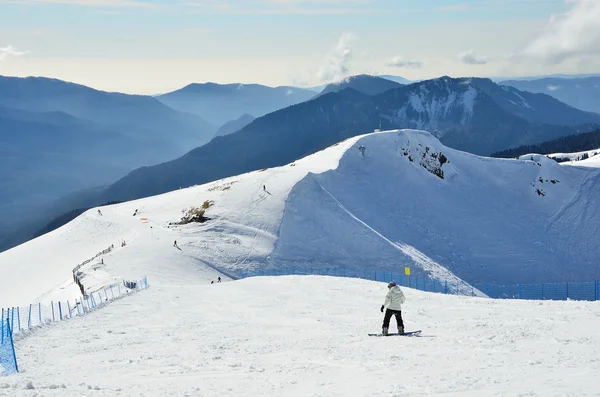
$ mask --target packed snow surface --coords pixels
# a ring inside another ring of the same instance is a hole
[[[563,281],[590,281],[600,279],[600,245],[595,237],[600,233],[600,169],[564,166],[538,154],[521,161],[485,158],[450,149],[425,131],[403,130],[370,134],[349,139],[286,166],[258,171],[130,202],[90,210],[65,226],[32,241],[0,254],[0,280],[10,280],[10,288],[0,288],[0,303],[3,307],[76,298],[81,294],[72,279],[72,268],[113,244],[115,249],[89,263],[84,280],[90,290],[123,278],[138,279],[147,274],[152,285],[159,285],[165,277],[192,278],[209,270],[236,278],[244,271],[256,269],[302,267],[372,269],[401,272],[409,265],[413,274],[441,280],[504,284]],[[191,207],[202,207],[206,202],[208,222],[175,225]]]
[[[454,396],[597,396],[600,362],[600,306],[593,302],[507,301],[426,293],[405,288],[406,302],[402,307],[406,330],[423,329],[422,337],[368,337],[367,333],[380,332],[383,314],[378,311],[387,291],[386,284],[362,280],[315,276],[253,278],[219,284],[199,283],[199,279],[167,281],[85,317],[43,329],[16,343],[22,374],[0,379],[0,396],[111,396],[387,396],[443,395]],[[392,332],[397,327],[392,319]]]

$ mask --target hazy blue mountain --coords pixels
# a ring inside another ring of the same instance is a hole
[[[214,136],[221,136],[228,135],[232,133],[236,132],[244,127],[250,123],[256,118],[248,114],[244,114],[237,119],[236,120],[232,120],[226,123],[219,128]]]
[[[397,88],[402,86],[402,84],[379,77],[367,75],[357,75],[346,78],[339,82],[327,85],[318,96],[333,92],[338,92],[347,88],[351,88],[362,93],[369,95],[375,95],[380,94],[388,90]]]
[[[569,79],[573,79],[593,77],[600,77],[600,74],[551,74],[549,75],[527,76],[509,77],[505,76],[501,76],[489,77],[494,81],[500,83],[500,82],[509,81],[537,80],[549,78]]]
[[[155,164],[178,157],[193,148],[208,142],[214,134],[216,128],[194,115],[175,111],[152,97],[103,92],[79,85],[48,78],[17,78],[0,76],[0,192],[0,249],[6,248],[7,241],[15,242],[30,232],[25,226],[40,218],[42,211],[64,195],[87,188],[111,183],[138,167]]]
[[[155,97],[161,102],[175,109],[197,115],[215,125],[222,125],[227,122],[238,118],[244,114],[248,114],[259,117],[277,110],[308,100],[314,96],[314,92],[309,90],[287,86],[277,87],[271,87],[255,84],[225,84],[206,83],[202,84],[191,84],[178,90]]]
[[[521,80],[523,81],[512,80],[502,81],[501,84],[508,86],[514,87],[520,90],[535,93],[541,93],[549,95],[564,103],[579,109],[592,112],[600,113],[600,76],[595,77],[577,78],[546,78],[534,80]]]
[[[378,75],[378,77],[386,79],[404,85],[408,85],[416,82],[418,81],[412,81],[400,76],[390,75]]]
[[[217,128],[197,116],[180,112],[170,108],[153,97],[138,95],[130,95],[100,91],[85,86],[54,79],[33,77],[21,78],[0,76],[0,106],[34,112],[63,112],[80,119],[91,121],[101,125],[113,127],[117,126],[130,137],[140,140],[171,140],[183,153],[191,148],[209,142]]]
[[[497,84],[488,79],[473,78],[469,80],[472,85],[476,86],[491,97],[497,103],[504,109],[529,121],[534,122],[562,125],[578,125],[584,123],[596,123],[600,122],[600,114],[589,112],[585,112],[570,106],[549,95],[523,91],[510,86]]]
[[[173,156],[178,152],[168,141],[141,141],[131,137],[132,128],[127,129],[127,133],[59,112],[47,113],[37,113],[0,107],[0,166],[3,171],[0,175],[0,223],[6,222],[28,216],[27,211],[46,205],[69,192],[92,186],[110,183],[135,168],[166,160],[165,152]],[[149,133],[139,129],[138,134]]]

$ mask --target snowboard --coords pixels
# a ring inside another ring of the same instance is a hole
[[[405,332],[405,333],[401,335],[397,333],[388,333],[387,337],[388,336],[417,336],[421,334],[422,330],[416,330],[418,331],[413,331]],[[370,336],[375,336],[380,337],[385,336],[381,333],[378,334],[372,333],[367,334]]]

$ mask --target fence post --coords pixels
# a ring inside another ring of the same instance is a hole
[[[21,330],[20,315],[20,307],[17,307],[17,314],[18,328],[19,332]]]
[[[456,284],[457,282],[456,291],[456,295],[459,295],[459,281],[457,280]]]
[[[41,303],[42,302],[38,303],[38,307],[39,315],[40,325],[42,325],[42,314],[41,307]]]
[[[71,308],[70,303],[71,302],[67,301],[69,313],[69,318],[72,318],[72,312]]]
[[[472,285],[472,296],[476,296],[474,294],[474,289]]]
[[[62,313],[62,308],[60,300],[58,303],[59,311],[60,319],[62,322],[63,318]]]
[[[13,306],[11,313],[11,321],[10,328],[11,330],[14,329],[14,308]]]
[[[32,309],[32,305],[31,303],[29,308],[28,323],[28,329],[31,328],[31,317]]]
[[[108,296],[106,291],[106,287],[104,290],[106,299],[107,302],[108,300]]]
[[[12,351],[15,367],[16,372],[19,372],[18,367],[18,365],[16,357],[16,353],[14,347],[14,343],[12,333],[12,329],[7,318],[7,325],[8,329],[7,330],[8,334],[8,338],[10,338],[10,344],[12,347]]]
[[[51,301],[52,312],[53,322],[57,321],[55,319],[55,313],[54,308],[53,301]]]

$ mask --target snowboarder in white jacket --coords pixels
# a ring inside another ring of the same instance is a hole
[[[387,285],[389,290],[386,296],[384,304],[381,307],[381,312],[384,312],[384,308],[386,308],[382,328],[382,333],[384,336],[388,336],[389,325],[392,315],[396,317],[398,332],[400,335],[404,334],[404,326],[401,314],[401,304],[405,302],[405,298],[403,293],[398,285],[393,281]]]

